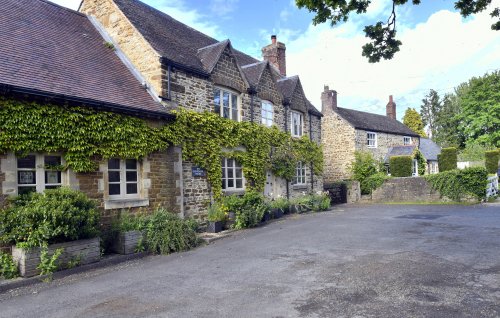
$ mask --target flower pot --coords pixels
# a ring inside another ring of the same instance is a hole
[[[143,238],[143,234],[139,231],[128,231],[126,232],[119,232],[113,244],[113,251],[118,254],[124,254],[122,255],[132,254],[136,252],[140,242]]]
[[[235,223],[236,213],[234,212],[228,212],[228,217],[224,227],[226,229],[230,229],[233,224]]]
[[[281,218],[283,215],[283,210],[279,209],[273,209],[271,212],[273,213],[273,217],[276,219]]]
[[[260,221],[265,222],[266,222],[270,220],[271,219],[271,215],[270,212],[266,211],[263,215],[262,220]]]
[[[288,206],[284,208],[283,211],[284,214],[288,214],[291,213],[290,210],[290,206]]]
[[[290,208],[290,213],[300,213],[300,206],[298,205],[291,205]]]
[[[212,233],[217,233],[222,231],[224,227],[224,222],[222,221],[209,221],[207,227],[207,232]]]

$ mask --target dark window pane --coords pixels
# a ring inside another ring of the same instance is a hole
[[[226,176],[226,169],[223,168],[222,171],[222,178],[225,178]]]
[[[237,95],[231,94],[231,100],[232,108],[233,110],[237,110],[238,106],[237,108],[238,104],[237,99]]]
[[[137,170],[137,160],[135,159],[126,159],[126,169],[129,170]]]
[[[33,155],[28,156],[23,158],[18,158],[17,161],[17,167],[23,169],[28,169],[35,168],[35,156]]]
[[[227,159],[227,167],[233,167],[234,163],[234,159]]]
[[[223,92],[223,106],[229,108],[229,96],[230,96],[228,92]]]
[[[229,179],[227,180],[228,184],[228,188],[233,188],[234,186],[234,181],[233,179]]]
[[[18,184],[36,184],[36,175],[35,171],[18,171]]]
[[[129,185],[128,183],[126,187],[127,189],[127,194],[136,194],[138,192],[137,189],[137,183],[129,183]]]
[[[126,181],[130,182],[131,181],[137,181],[137,171],[127,171],[126,174]]]
[[[236,178],[242,178],[242,170],[240,169],[236,169]]]
[[[234,173],[233,169],[228,169],[227,172],[227,176],[228,178],[232,178],[234,177]]]
[[[232,120],[237,121],[238,121],[238,111],[237,109],[233,109],[232,114]]]
[[[45,189],[54,189],[62,187],[59,185],[53,185],[55,186],[46,186]]]
[[[223,107],[223,115],[221,115],[225,118],[229,118],[229,108],[227,107]]]
[[[119,195],[120,193],[120,184],[109,184],[109,195]]]
[[[224,179],[222,181],[222,189],[226,189],[226,183]]]
[[[216,105],[220,105],[220,90],[216,88],[215,90],[214,88],[214,104]]]
[[[242,185],[242,179],[236,179],[236,188],[240,188],[244,187]]]
[[[108,181],[111,182],[120,182],[120,172],[118,171],[109,171],[108,174]]]
[[[112,158],[114,159],[109,159],[108,162],[108,169],[120,169],[120,159]]]
[[[45,183],[48,184],[57,184],[61,183],[61,172],[59,171],[45,171]]]
[[[56,166],[61,165],[61,157],[59,156],[45,156],[44,159],[44,164],[50,166]]]
[[[32,192],[36,192],[36,188],[34,187],[18,187],[18,195],[20,195],[27,194]]]

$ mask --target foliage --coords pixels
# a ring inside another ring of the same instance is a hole
[[[439,171],[444,172],[444,171],[453,170],[457,168],[457,149],[453,147],[449,147],[451,148],[444,148],[441,150],[441,154],[438,155],[438,161]]]
[[[2,277],[6,279],[10,279],[18,277],[19,273],[18,268],[14,261],[13,260],[11,255],[0,251],[0,277]]]
[[[40,252],[40,262],[37,267],[40,271],[40,275],[48,275],[46,280],[48,281],[52,280],[52,274],[57,271],[58,267],[57,261],[65,249],[62,248],[56,249],[52,255],[49,255],[48,249],[45,245]]]
[[[150,215],[144,217],[144,221],[141,226],[141,230],[145,235],[145,246],[153,253],[167,254],[180,251],[184,251],[194,247],[197,245],[197,239],[195,229],[195,225],[192,221],[181,219],[174,214],[169,212],[165,209],[159,208]]]
[[[283,211],[285,211],[289,208],[290,204],[290,203],[286,198],[280,197],[270,202],[270,205],[271,209],[279,209]]]
[[[407,177],[412,176],[412,164],[413,160],[412,156],[392,156],[391,158],[390,156],[390,161],[389,165],[390,165],[391,176],[396,177]]]
[[[316,212],[321,211],[325,211],[329,209],[331,205],[331,199],[327,192],[319,192],[321,193],[312,194],[308,196],[308,198],[307,207],[311,210]]]
[[[422,104],[420,110],[420,114],[422,121],[424,127],[428,126],[432,136],[436,136],[435,135],[437,131],[436,122],[442,107],[442,103],[439,96],[438,92],[432,89],[431,89],[429,93],[422,100]]]
[[[485,166],[488,173],[492,174],[496,174],[500,165],[498,163],[500,159],[500,154],[499,150],[493,150],[491,151],[486,151],[485,154]]]
[[[370,176],[363,180],[363,183],[361,184],[361,188],[365,189],[365,191],[369,192],[366,194],[371,194],[373,190],[374,190],[381,186],[385,181],[386,180],[390,179],[390,176],[382,172],[379,172],[375,174]]]
[[[43,193],[33,193],[15,198],[8,207],[0,211],[0,241],[7,243],[15,244],[21,248],[26,248],[95,237],[98,233],[98,227],[99,214],[96,208],[95,202],[87,198],[86,194],[64,187],[47,190]]]
[[[227,211],[223,205],[219,203],[215,202],[209,207],[207,213],[208,211],[207,219],[212,222],[225,221],[227,217]]]
[[[112,226],[112,231],[117,232],[139,231],[143,227],[144,219],[145,215],[141,213],[133,214],[126,212],[121,212],[119,218],[113,221]]]
[[[427,163],[426,159],[423,155],[420,150],[416,148],[413,154],[413,158],[417,160],[418,164],[418,175],[421,176],[425,175]]]
[[[424,130],[424,125],[421,117],[419,113],[413,108],[407,108],[403,117],[403,124],[422,137],[427,137]]]
[[[380,58],[391,59],[398,50],[402,42],[396,39],[396,19],[397,13],[396,6],[403,5],[410,1],[408,0],[392,0],[392,10],[386,23],[380,21],[373,25],[365,26],[364,31],[366,36],[373,41],[363,46],[363,56],[367,57],[370,63],[380,62]],[[312,21],[314,25],[329,21],[333,26],[340,22],[347,22],[352,11],[357,14],[365,14],[369,6],[372,1],[368,0],[295,0],[297,6],[300,8],[304,7],[316,14]],[[493,0],[455,0],[455,8],[460,11],[461,15],[465,17],[478,13],[486,9]],[[500,17],[500,8],[494,8],[490,15],[494,18]],[[500,20],[491,25],[492,30],[500,30]],[[410,2],[416,5],[420,4],[420,0],[413,0]]]
[[[476,142],[468,142],[465,147],[465,148],[459,151],[457,157],[458,157],[458,161],[472,161],[470,162],[479,161],[483,161],[485,158],[485,152],[491,149],[492,148],[478,143]]]
[[[365,179],[377,173],[377,169],[378,163],[373,157],[373,155],[369,152],[355,151],[355,159],[351,166],[351,170],[353,173],[353,179],[360,182],[361,190],[361,194],[367,194],[372,193],[370,189],[363,186]]]
[[[81,263],[82,258],[82,254],[80,254],[72,258],[68,261],[66,265],[68,269],[74,268],[80,265]]]
[[[482,167],[473,167],[460,170],[456,169],[425,176],[426,180],[431,183],[433,189],[438,190],[442,196],[445,196],[455,201],[461,201],[465,195],[471,195],[478,200],[482,200],[486,197],[487,175],[486,169]]]
[[[236,217],[234,227],[238,229],[247,228],[253,227],[259,224],[265,212],[268,212],[269,206],[265,203],[263,195],[257,192],[253,191],[248,191],[233,204],[231,211],[236,213]]]

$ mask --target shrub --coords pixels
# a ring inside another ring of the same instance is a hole
[[[270,208],[273,209],[279,209],[283,211],[286,211],[288,208],[289,210],[290,203],[286,198],[282,198],[280,197],[270,202]]]
[[[234,227],[238,229],[253,227],[259,224],[265,212],[268,211],[269,207],[265,202],[262,194],[254,191],[248,191],[241,197],[236,196],[234,195],[223,198],[223,205],[227,207],[229,211],[234,212],[236,215]]]
[[[442,196],[446,196],[455,201],[459,201],[466,195],[471,195],[478,200],[482,200],[486,197],[487,176],[487,172],[485,168],[481,167],[473,167],[460,170],[456,169],[425,176],[426,180],[430,183],[434,190],[438,190]]]
[[[119,218],[115,220],[112,224],[112,231],[117,232],[139,231],[143,225],[145,216],[141,213],[137,214],[132,214],[128,213],[121,213]]]
[[[98,225],[99,215],[94,202],[81,192],[64,187],[63,186],[62,188],[47,190],[43,193],[32,193],[28,195],[18,197],[5,209],[0,211],[0,241],[16,245],[22,248],[27,248],[62,242],[91,238],[98,235]]]
[[[496,174],[498,170],[499,166],[498,163],[500,159],[500,154],[499,150],[493,150],[491,151],[486,151],[485,154],[485,166],[488,173],[492,174]]]
[[[227,217],[227,214],[225,209],[224,206],[216,202],[215,201],[208,209],[208,213],[207,217],[208,221],[212,222],[225,221]]]
[[[309,196],[308,208],[315,212],[328,210],[330,207],[331,203],[331,199],[327,192],[320,192],[322,193],[313,194]]]
[[[442,172],[457,169],[457,149],[453,147],[449,147],[451,148],[444,148],[441,150],[441,154],[438,155],[438,161],[439,171]]]
[[[385,173],[379,172],[369,177],[364,180],[362,185],[360,186],[370,193],[374,190],[379,187],[383,184],[385,180],[390,179],[390,176],[386,175]]]
[[[356,151],[355,154],[355,159],[351,166],[351,170],[353,173],[353,179],[359,181],[361,186],[361,194],[367,194],[371,193],[369,189],[363,187],[363,181],[370,176],[378,172],[377,171],[378,162],[374,159],[372,154],[370,152],[366,152]]]
[[[412,156],[394,156],[390,158],[390,166],[391,176],[396,177],[407,177],[412,176],[412,160],[413,162]]]
[[[11,279],[17,277],[19,273],[18,270],[17,266],[14,262],[11,255],[0,251],[0,277],[2,277],[6,279]]]

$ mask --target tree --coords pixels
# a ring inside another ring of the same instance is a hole
[[[392,10],[386,22],[380,21],[373,25],[364,26],[365,35],[372,40],[363,46],[362,55],[368,58],[369,63],[377,63],[382,58],[387,60],[392,58],[399,49],[402,42],[396,39],[396,6],[403,5],[410,0],[392,0]],[[340,22],[347,22],[351,12],[358,14],[362,14],[366,12],[372,0],[296,0],[296,5],[300,8],[306,8],[311,12],[315,12],[316,16],[313,19],[313,24],[315,25],[329,21],[333,26]],[[486,9],[493,0],[455,0],[455,7],[463,17],[467,17],[473,14],[476,14]],[[494,18],[499,18],[499,20],[491,25],[491,29],[500,31],[500,7],[496,7],[490,14]],[[411,0],[412,5],[419,5],[421,0]]]
[[[436,133],[435,121],[441,108],[441,102],[438,94],[435,90],[431,89],[428,95],[426,95],[422,102],[420,113],[424,126],[428,126],[431,132],[431,136],[434,136]]]
[[[403,117],[403,123],[409,128],[413,131],[418,134],[422,137],[427,137],[424,131],[424,125],[421,117],[417,111],[413,108],[407,108]]]
[[[460,119],[458,116],[460,112],[460,104],[456,95],[452,94],[446,94],[442,101],[442,106],[439,111],[435,114],[434,123],[435,131],[432,136],[432,139],[442,147],[449,147],[464,148],[466,139],[464,135],[458,128],[461,124]]]

